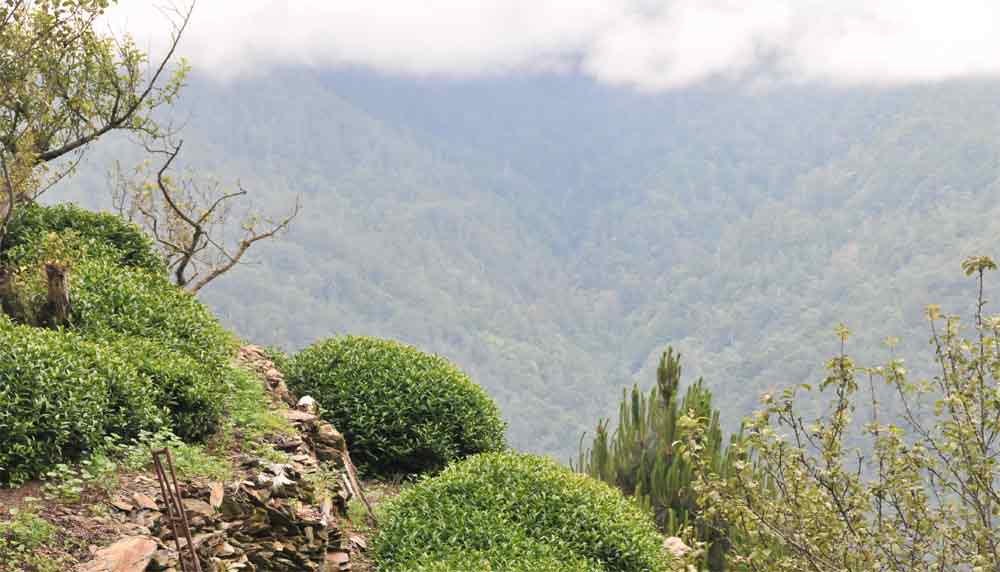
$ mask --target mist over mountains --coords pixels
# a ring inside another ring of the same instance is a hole
[[[854,88],[804,85],[755,90],[719,81],[652,95],[611,87],[574,75],[467,79],[399,78],[364,71],[320,72],[296,68],[222,83],[195,74],[179,105],[187,165],[224,182],[241,181],[264,211],[281,214],[301,195],[304,211],[287,235],[255,252],[256,263],[233,272],[205,291],[204,298],[239,335],[294,350],[336,332],[393,337],[449,357],[494,395],[510,421],[511,442],[518,448],[567,458],[583,432],[616,407],[622,386],[652,383],[655,360],[668,343],[681,351],[688,380],[703,374],[731,429],[753,408],[762,392],[822,378],[824,362],[838,347],[832,327],[845,321],[858,335],[850,348],[863,363],[887,358],[878,341],[890,335],[903,338],[899,350],[918,368],[929,356],[922,308],[929,303],[969,316],[972,284],[962,277],[958,264],[967,254],[994,254],[1000,231],[996,174],[1000,157],[1000,82],[967,80],[910,87]],[[110,195],[104,174],[111,157],[142,157],[127,141],[102,141],[88,157],[81,176],[51,191],[51,198],[107,205]]]

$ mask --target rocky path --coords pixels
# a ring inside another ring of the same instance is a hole
[[[306,396],[296,401],[288,390],[281,375],[259,347],[249,346],[240,349],[240,361],[259,373],[294,432],[273,441],[273,448],[283,453],[284,463],[241,453],[234,458],[235,478],[227,482],[182,482],[180,488],[193,539],[204,572],[244,571],[249,572],[330,572],[351,570],[351,543],[340,527],[350,497],[360,492],[343,437],[330,425],[318,417],[314,400]],[[150,474],[134,476],[108,500],[109,519],[121,536],[101,548],[91,546],[92,557],[75,567],[75,572],[180,572],[181,568],[158,483]]]

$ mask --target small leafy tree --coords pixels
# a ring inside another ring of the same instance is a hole
[[[720,426],[719,412],[712,407],[712,395],[699,378],[682,396],[680,392],[681,369],[680,356],[669,347],[662,355],[657,370],[657,384],[646,397],[636,385],[629,394],[624,392],[620,406],[617,429],[609,435],[607,419],[598,423],[595,437],[589,449],[581,448],[575,469],[619,488],[653,513],[659,528],[668,535],[681,535],[689,527],[696,526],[697,539],[708,544],[707,563],[712,570],[722,570],[727,539],[720,531],[721,525],[705,526],[696,518],[700,510],[692,486],[698,467],[709,467],[717,473],[724,474],[729,461]],[[686,428],[678,423],[687,412],[707,420],[699,466],[694,464],[680,454]]]
[[[17,205],[32,200],[71,171],[88,145],[111,131],[122,130],[157,136],[161,131],[151,115],[156,108],[171,101],[177,95],[188,67],[182,62],[172,70],[168,69],[191,12],[178,12],[172,24],[172,42],[161,60],[151,65],[146,54],[128,37],[99,32],[95,23],[115,0],[7,0],[0,8],[0,239]],[[63,158],[73,158],[67,163],[56,163]]]
[[[850,331],[839,326],[840,353],[827,364],[828,374],[818,388],[832,393],[828,410],[813,420],[806,420],[797,404],[796,393],[814,391],[810,385],[799,385],[778,396],[764,396],[764,407],[748,421],[745,441],[736,446],[741,457],[728,477],[701,470],[697,489],[707,517],[725,520],[747,541],[736,545],[730,561],[741,569],[767,571],[826,571],[1000,570],[1000,471],[1000,317],[985,315],[984,274],[997,266],[988,256],[965,259],[962,270],[977,280],[978,294],[973,327],[963,328],[958,316],[945,316],[937,306],[927,307],[933,353],[933,377],[913,381],[902,360],[894,355],[884,367],[859,367],[845,353]],[[710,440],[709,420],[692,411],[685,422],[707,430],[687,443],[688,458],[709,470],[700,453]],[[879,402],[877,383],[887,384],[895,403],[892,409]],[[870,407],[863,421],[852,416],[863,394]]]

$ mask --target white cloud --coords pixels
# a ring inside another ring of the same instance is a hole
[[[714,76],[745,77],[760,74],[789,81],[816,80],[838,82],[907,82],[1000,74],[1000,2],[989,0],[597,0],[200,0],[181,50],[197,66],[221,77],[266,71],[274,66],[291,63],[319,66],[363,66],[392,73],[457,76],[572,68],[602,81],[654,90],[689,85]],[[116,29],[128,29],[142,42],[163,42],[165,28],[162,15],[147,0],[125,0],[111,15]]]

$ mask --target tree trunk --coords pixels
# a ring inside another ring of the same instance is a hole
[[[47,263],[45,267],[48,283],[48,301],[44,308],[41,324],[54,328],[69,324],[70,308],[70,302],[68,278],[68,272],[65,266],[52,263]]]

